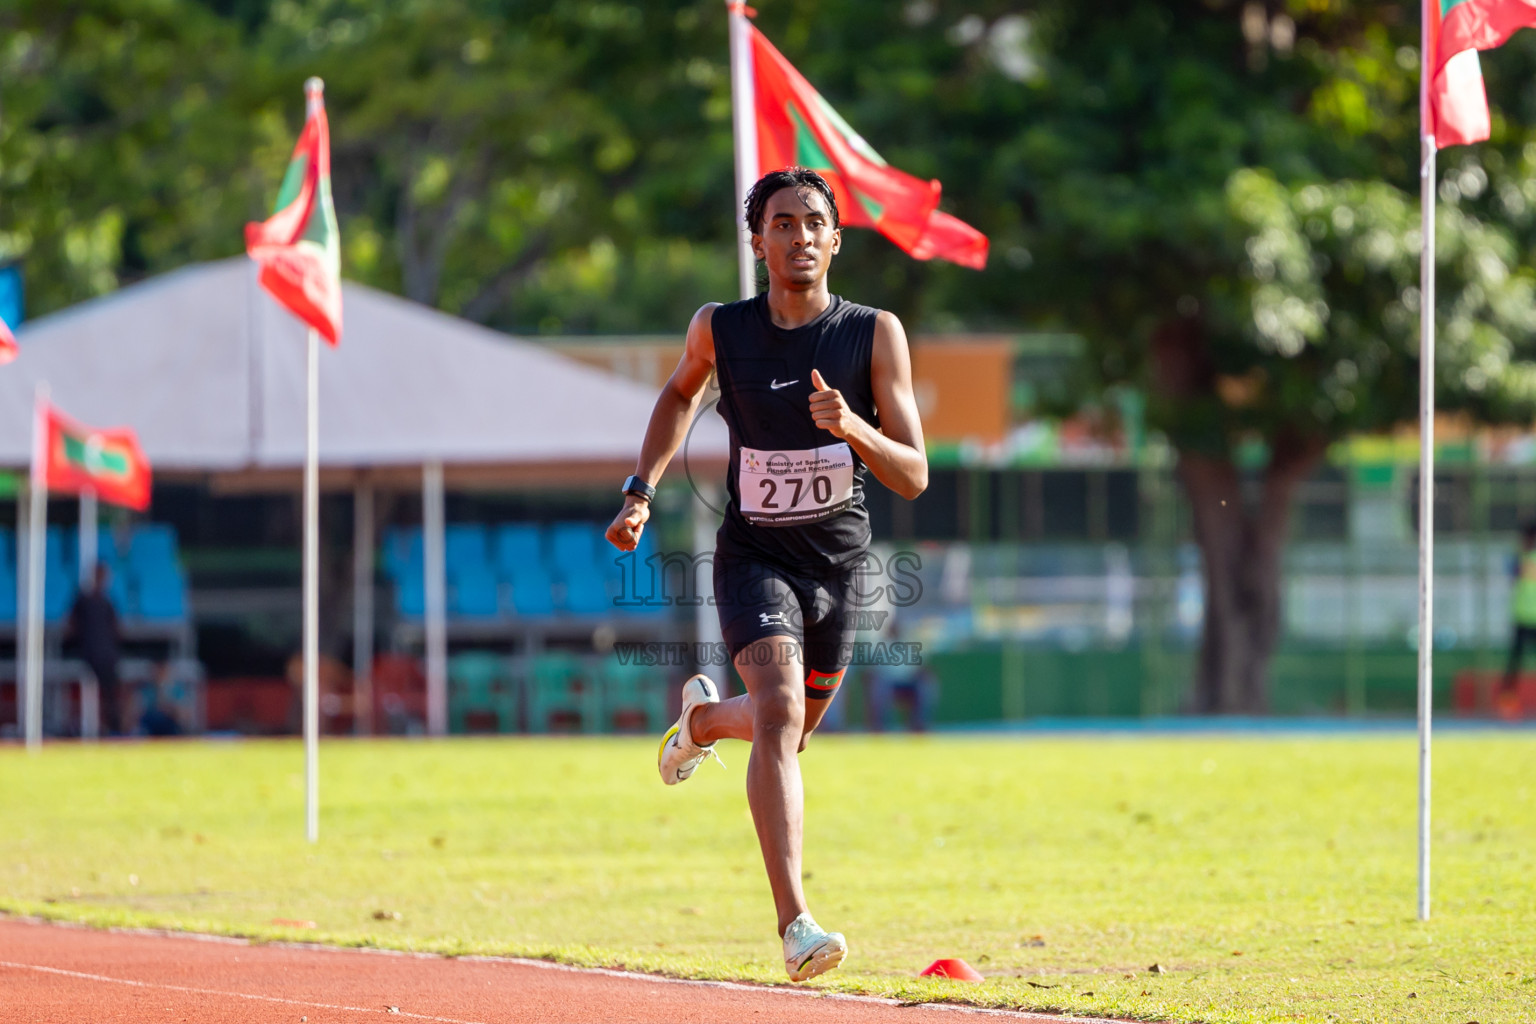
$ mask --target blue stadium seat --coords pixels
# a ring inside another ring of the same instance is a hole
[[[134,607],[126,573],[118,571],[111,571],[108,576],[107,595],[113,606],[120,616],[128,614],[130,609]]]
[[[456,566],[467,565],[488,565],[488,550],[486,529],[482,524],[465,523],[449,524],[445,529],[445,561],[451,574]]]
[[[553,599],[553,580],[541,566],[524,569],[509,580],[510,600],[510,610],[517,615],[528,616],[551,616],[555,610]]]
[[[647,561],[657,553],[654,533],[648,528],[641,536],[635,552],[631,555],[606,546],[600,558],[602,576],[617,613],[625,615],[657,615],[666,613],[666,607],[659,602],[652,604],[616,604],[620,598],[630,601],[641,600],[655,600],[667,595],[662,587],[661,572]],[[625,576],[632,573],[633,579],[629,582],[626,594]]]
[[[185,579],[178,568],[159,565],[137,573],[136,604],[137,614],[142,618],[156,620],[184,620],[187,615]]]
[[[52,623],[61,622],[67,618],[78,590],[78,581],[74,574],[63,570],[56,571],[51,566],[45,579],[44,589],[43,612],[45,621]]]
[[[594,565],[596,554],[596,541],[602,538],[602,529],[595,524],[584,522],[561,522],[553,525],[550,538],[550,567],[560,577],[572,572],[580,572]]]
[[[422,533],[419,528],[400,529],[391,527],[384,532],[380,560],[389,578],[397,581],[405,577],[412,567],[419,575],[423,557]]]
[[[175,529],[168,524],[149,523],[138,526],[133,532],[127,559],[136,570],[154,566],[174,566],[178,564],[177,550],[178,544]]]
[[[420,573],[397,579],[395,585],[396,610],[398,615],[405,618],[420,618],[424,616],[425,602],[424,582]]]
[[[542,533],[541,527],[537,524],[518,523],[500,525],[494,532],[494,560],[498,572],[504,579],[511,580],[520,570],[530,568],[544,569]]]
[[[500,609],[498,582],[494,573],[484,562],[461,564],[450,576],[448,611],[450,615],[482,618],[495,617]]]
[[[103,525],[98,527],[97,536],[97,562],[106,565],[115,572],[122,560],[118,547],[116,534],[114,530]]]
[[[78,539],[74,528],[59,526],[48,526],[45,548],[45,559],[50,575],[57,568],[68,571],[78,568]]]
[[[594,568],[573,572],[566,575],[563,609],[573,614],[584,615],[596,615],[614,611],[613,600],[603,579]]]
[[[0,564],[0,624],[14,624],[16,620],[17,606],[17,580],[12,567],[8,564]]]

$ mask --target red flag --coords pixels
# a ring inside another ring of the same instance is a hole
[[[13,334],[4,320],[0,318],[0,366],[13,361],[20,352]]]
[[[328,125],[317,78],[305,83],[311,108],[283,181],[273,216],[264,222],[246,225],[247,252],[260,266],[259,282],[276,299],[333,345],[339,342],[342,329],[339,236],[331,195]]]
[[[916,259],[942,258],[977,270],[986,267],[988,238],[966,223],[937,210],[941,188],[937,180],[925,182],[889,166],[838,114],[756,28],[751,26],[759,164],[759,175],[796,164],[817,171],[833,186],[843,226],[875,228]]]
[[[131,428],[96,430],[73,421],[44,401],[38,404],[39,457],[33,465],[33,482],[54,492],[77,493],[87,488],[93,489],[101,500],[142,511],[149,507],[151,487],[151,469]]]
[[[1491,129],[1490,118],[1477,51],[1499,47],[1520,27],[1536,26],[1536,0],[1424,0],[1423,15],[1430,45],[1423,57],[1427,81],[1426,106],[1420,113],[1424,131],[1434,137],[1437,148],[1489,139]]]

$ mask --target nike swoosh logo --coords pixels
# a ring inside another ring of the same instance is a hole
[[[770,385],[771,389],[777,390],[789,386],[793,384],[798,383],[798,379],[787,382],[781,384],[774,379]]]

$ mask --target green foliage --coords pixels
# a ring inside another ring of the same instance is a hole
[[[813,987],[1127,1018],[1241,1024],[1343,1020],[1435,1024],[1527,1020],[1536,977],[1528,954],[1536,940],[1536,746],[1529,735],[1485,733],[1440,739],[1436,747],[1434,918],[1414,920],[1414,737],[1406,733],[1369,737],[816,738],[806,753],[806,892],[818,920],[849,935],[850,960]],[[743,744],[723,744],[728,770],[709,767],[675,790],[656,780],[651,740],[485,739],[450,742],[340,742],[322,747],[321,842],[303,841],[302,756],[297,742],[53,745],[36,756],[0,747],[0,909],[92,924],[169,928],[461,954],[514,954],[688,976],[783,982],[772,907],[742,789]],[[974,987],[915,978],[936,956],[963,956],[989,978]],[[293,932],[272,919],[314,920],[316,930]]]
[[[1079,393],[1129,384],[1149,394],[1148,416],[1180,446],[1227,451],[1285,428],[1330,436],[1409,418],[1416,390],[1417,22],[1411,9],[1387,0],[1113,0],[1099,5],[991,0],[768,0],[756,22],[893,165],[945,182],[944,207],[988,232],[994,257],[985,273],[909,260],[872,232],[849,232],[835,275],[838,289],[897,312],[919,329],[1061,328],[1085,336],[1089,356]],[[0,12],[0,257],[26,258],[31,309],[42,313],[186,262],[240,252],[242,223],[267,211],[302,113],[299,85],[311,73],[327,79],[346,273],[495,326],[524,331],[678,332],[698,303],[734,294],[729,68],[723,3],[447,0],[17,0]],[[1441,154],[1441,402],[1496,419],[1528,419],[1536,409],[1528,307],[1536,241],[1536,131],[1536,44],[1524,34],[1483,60],[1496,113],[1494,142]]]

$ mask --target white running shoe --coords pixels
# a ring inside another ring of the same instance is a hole
[[[707,675],[699,674],[689,679],[682,687],[682,708],[679,719],[665,734],[658,750],[658,769],[664,784],[675,785],[691,776],[702,761],[709,755],[719,759],[714,743],[704,746],[694,743],[690,729],[690,721],[694,709],[703,704],[718,703],[720,699],[716,686]]]
[[[848,951],[846,939],[841,933],[827,933],[815,922],[809,913],[802,913],[787,928],[783,938],[784,959],[789,978],[796,982],[806,981],[840,966]]]

